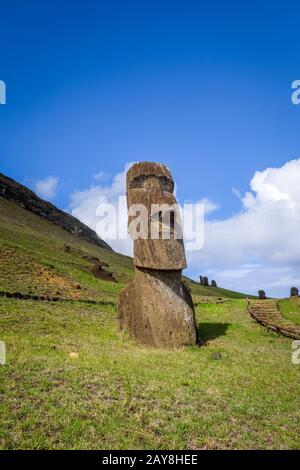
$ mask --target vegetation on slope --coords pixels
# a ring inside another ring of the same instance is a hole
[[[60,296],[74,300],[59,302],[23,300],[0,298],[0,339],[6,343],[7,364],[0,367],[0,448],[102,449],[133,448],[154,449],[299,448],[300,397],[298,392],[300,369],[291,363],[291,340],[261,328],[247,313],[245,299],[233,299],[217,302],[226,293],[222,290],[190,284],[197,304],[196,313],[201,345],[180,351],[162,351],[140,346],[117,330],[116,307],[119,291],[133,277],[132,259],[80,240],[46,221],[6,201],[0,201],[0,233],[1,261],[0,290],[54,295],[60,289]],[[85,255],[98,257],[115,273],[118,283],[94,278]],[[111,301],[111,305],[92,304],[76,301],[87,299]]]
[[[39,217],[0,197],[0,257],[1,261],[0,286],[0,291],[18,292],[78,299],[91,299],[112,301],[120,291],[133,277],[133,266],[132,259],[101,247],[96,246],[65,231],[44,219]],[[244,298],[245,295],[219,288],[204,287],[187,280],[194,296],[237,298]],[[84,256],[96,257],[108,265],[108,269],[114,273],[118,282],[114,283],[96,278],[91,271],[91,264]]]
[[[294,298],[286,299],[279,300],[279,307],[281,312],[284,317],[292,322],[297,325],[300,325],[300,300],[299,296]]]

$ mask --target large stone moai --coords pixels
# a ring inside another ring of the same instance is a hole
[[[265,300],[266,298],[266,294],[264,290],[260,290],[258,291],[259,297],[260,300]]]
[[[200,285],[208,287],[209,286],[209,282],[208,277],[200,275]]]
[[[176,200],[173,194],[174,184],[172,177],[169,171],[164,165],[157,163],[144,162],[135,164],[130,168],[127,174],[127,190],[128,220],[129,233],[132,237],[132,221],[137,220],[131,209],[141,204],[147,208],[146,233],[140,238],[134,237],[134,258],[135,272],[134,279],[120,294],[118,309],[118,317],[120,328],[141,343],[161,348],[179,348],[183,346],[196,344],[197,340],[194,310],[191,296],[181,279],[182,271],[186,266],[186,262],[182,238],[175,236],[180,225],[180,218],[177,212],[169,209],[168,217],[164,217],[163,210],[153,211],[153,205],[164,206],[169,208],[176,204]],[[164,238],[165,220],[169,221],[168,232],[172,235]],[[159,227],[158,236],[153,237],[152,232],[153,223]]]
[[[211,281],[211,286],[216,288],[217,286],[217,282],[214,280]]]
[[[299,291],[297,287],[292,287],[290,291],[290,297],[295,297],[299,296]]]

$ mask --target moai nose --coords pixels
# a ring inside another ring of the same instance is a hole
[[[144,189],[145,189],[151,192],[149,193],[156,194],[159,192],[163,193],[162,188],[159,179],[155,177],[151,177],[147,178],[144,184]]]

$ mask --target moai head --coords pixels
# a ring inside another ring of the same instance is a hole
[[[168,169],[164,165],[157,163],[143,162],[134,164],[127,173],[127,190],[128,222],[129,232],[134,240],[134,264],[139,267],[161,270],[183,270],[186,266],[186,262],[182,237],[180,216],[176,200],[173,193],[174,189],[174,181]],[[140,228],[140,237],[136,237],[137,228]]]
[[[299,292],[298,288],[294,287],[292,287],[290,291],[290,297],[295,297],[299,296]]]
[[[264,300],[266,299],[266,295],[264,290],[260,290],[258,291],[259,297],[260,300]]]
[[[203,285],[205,286],[209,286],[209,284],[208,277],[204,276],[203,279]]]
[[[200,275],[200,285],[203,285],[203,277],[204,276]]]
[[[212,280],[211,283],[212,288],[213,287],[217,287],[217,284],[215,280]]]

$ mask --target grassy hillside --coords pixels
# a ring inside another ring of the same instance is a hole
[[[0,285],[0,291],[19,292],[26,294],[57,296],[66,298],[116,301],[117,295],[124,286],[133,276],[133,268],[132,259],[97,246],[68,233],[60,228],[5,199],[0,198],[0,256],[1,262]],[[218,288],[204,287],[188,281],[194,296],[237,298],[243,298],[245,295]],[[91,272],[93,264],[83,257],[86,256],[97,257],[102,262],[108,265],[106,270],[114,273],[117,283],[96,278]]]
[[[300,325],[300,300],[299,296],[294,298],[288,299],[283,299],[279,301],[279,304],[280,310],[283,316],[287,319],[291,321],[295,324]]]
[[[0,198],[0,240],[1,258],[0,291],[59,297],[61,302],[0,298],[0,339],[6,343],[7,364],[0,367],[0,448],[105,449],[151,448],[162,449],[299,448],[300,397],[299,392],[300,367],[291,363],[291,340],[267,331],[249,317],[244,299],[229,299],[241,295],[219,289],[207,288],[191,283],[201,344],[181,351],[161,351],[140,346],[118,331],[116,323],[116,305],[119,291],[133,277],[132,259],[92,245],[75,237],[28,212]],[[92,273],[93,263],[83,256],[98,257],[114,275],[118,282],[96,278]],[[84,300],[95,300],[95,305]]]

